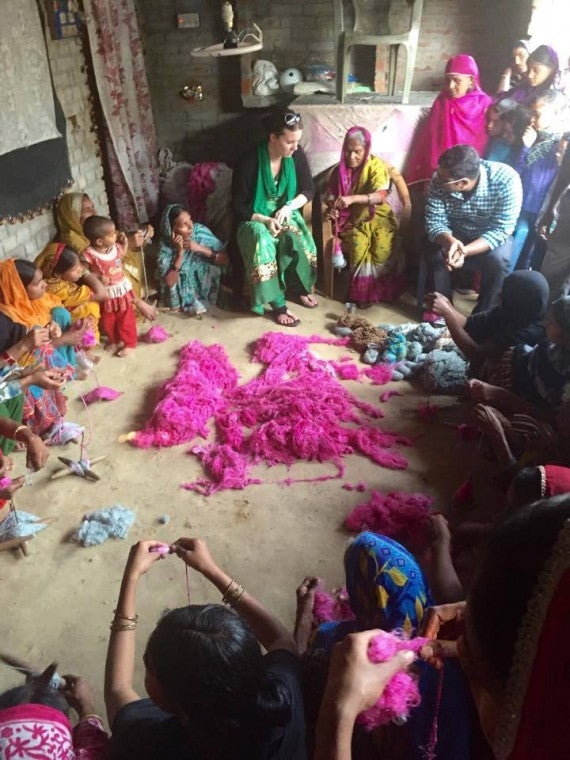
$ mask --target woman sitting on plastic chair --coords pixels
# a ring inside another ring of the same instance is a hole
[[[346,255],[350,269],[350,279],[349,300],[364,308],[374,303],[396,299],[403,293],[405,282],[403,276],[395,270],[394,265],[398,231],[398,220],[386,200],[391,183],[389,167],[379,158],[371,154],[371,135],[365,128],[356,126],[348,130],[344,139],[340,164],[332,171],[327,190],[327,202],[334,233],[332,265],[339,270],[346,266]]]

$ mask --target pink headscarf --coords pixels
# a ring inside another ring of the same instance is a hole
[[[327,196],[335,198],[352,194],[359,181],[362,172],[370,156],[371,146],[372,140],[370,132],[365,128],[360,126],[353,126],[346,132],[341,151],[341,158],[337,169],[332,173],[327,190]],[[360,132],[364,138],[364,145],[365,151],[363,159],[359,166],[354,169],[347,166],[345,157],[349,139]],[[337,232],[341,233],[345,226],[351,215],[351,208],[338,209],[337,226]],[[371,213],[371,219],[374,214],[373,207]]]
[[[468,144],[473,146],[482,157],[488,140],[485,128],[485,115],[488,107],[494,100],[480,89],[479,71],[475,61],[470,55],[461,54],[449,59],[445,70],[446,74],[459,74],[472,76],[474,80],[474,88],[462,97],[450,98],[446,92],[441,92],[433,104],[428,117],[421,127],[418,137],[414,141],[408,160],[404,177],[408,183],[430,180],[443,151],[460,144]]]
[[[30,703],[16,706],[0,711],[0,757],[15,758],[22,760],[34,760],[40,758],[50,758],[50,760],[74,760],[75,756],[72,740],[71,727],[68,718],[60,711],[48,706]]]

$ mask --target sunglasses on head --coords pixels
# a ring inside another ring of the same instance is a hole
[[[288,126],[292,126],[301,122],[301,115],[296,112],[289,112],[284,115],[284,123]]]

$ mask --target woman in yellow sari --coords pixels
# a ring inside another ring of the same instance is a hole
[[[89,245],[89,240],[83,235],[83,225],[88,216],[93,216],[96,212],[93,202],[87,194],[75,192],[63,195],[59,201],[56,211],[56,216],[59,233],[59,239],[80,256]],[[152,225],[148,224],[128,234],[119,231],[117,240],[123,248],[124,254],[122,260],[124,272],[129,279],[136,297],[145,299],[149,294],[146,290],[143,261],[143,244],[152,238],[154,231]]]
[[[345,136],[340,162],[331,175],[327,191],[327,202],[330,208],[330,216],[333,223],[335,247],[332,253],[334,267],[339,269],[345,267],[347,254],[351,275],[348,299],[361,307],[383,301],[396,299],[403,291],[403,277],[392,270],[393,260],[392,256],[397,238],[398,222],[386,199],[390,186],[389,168],[381,159],[371,154],[371,135],[365,128],[356,126],[349,129]]]
[[[70,248],[61,243],[49,243],[35,261],[35,266],[42,271],[47,287],[47,292],[58,297],[64,306],[70,313],[73,321],[84,320],[94,332],[97,344],[99,342],[99,328],[100,310],[98,301],[103,301],[107,296],[107,290],[98,278],[90,272],[81,262],[78,255]]]

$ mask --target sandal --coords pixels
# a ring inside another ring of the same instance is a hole
[[[290,328],[295,327],[301,323],[300,319],[294,317],[294,316],[285,306],[280,308],[274,309],[270,312],[271,316],[275,323],[282,327]],[[279,321],[278,317],[282,315],[286,315],[293,319],[293,321],[289,323],[284,323]]]

